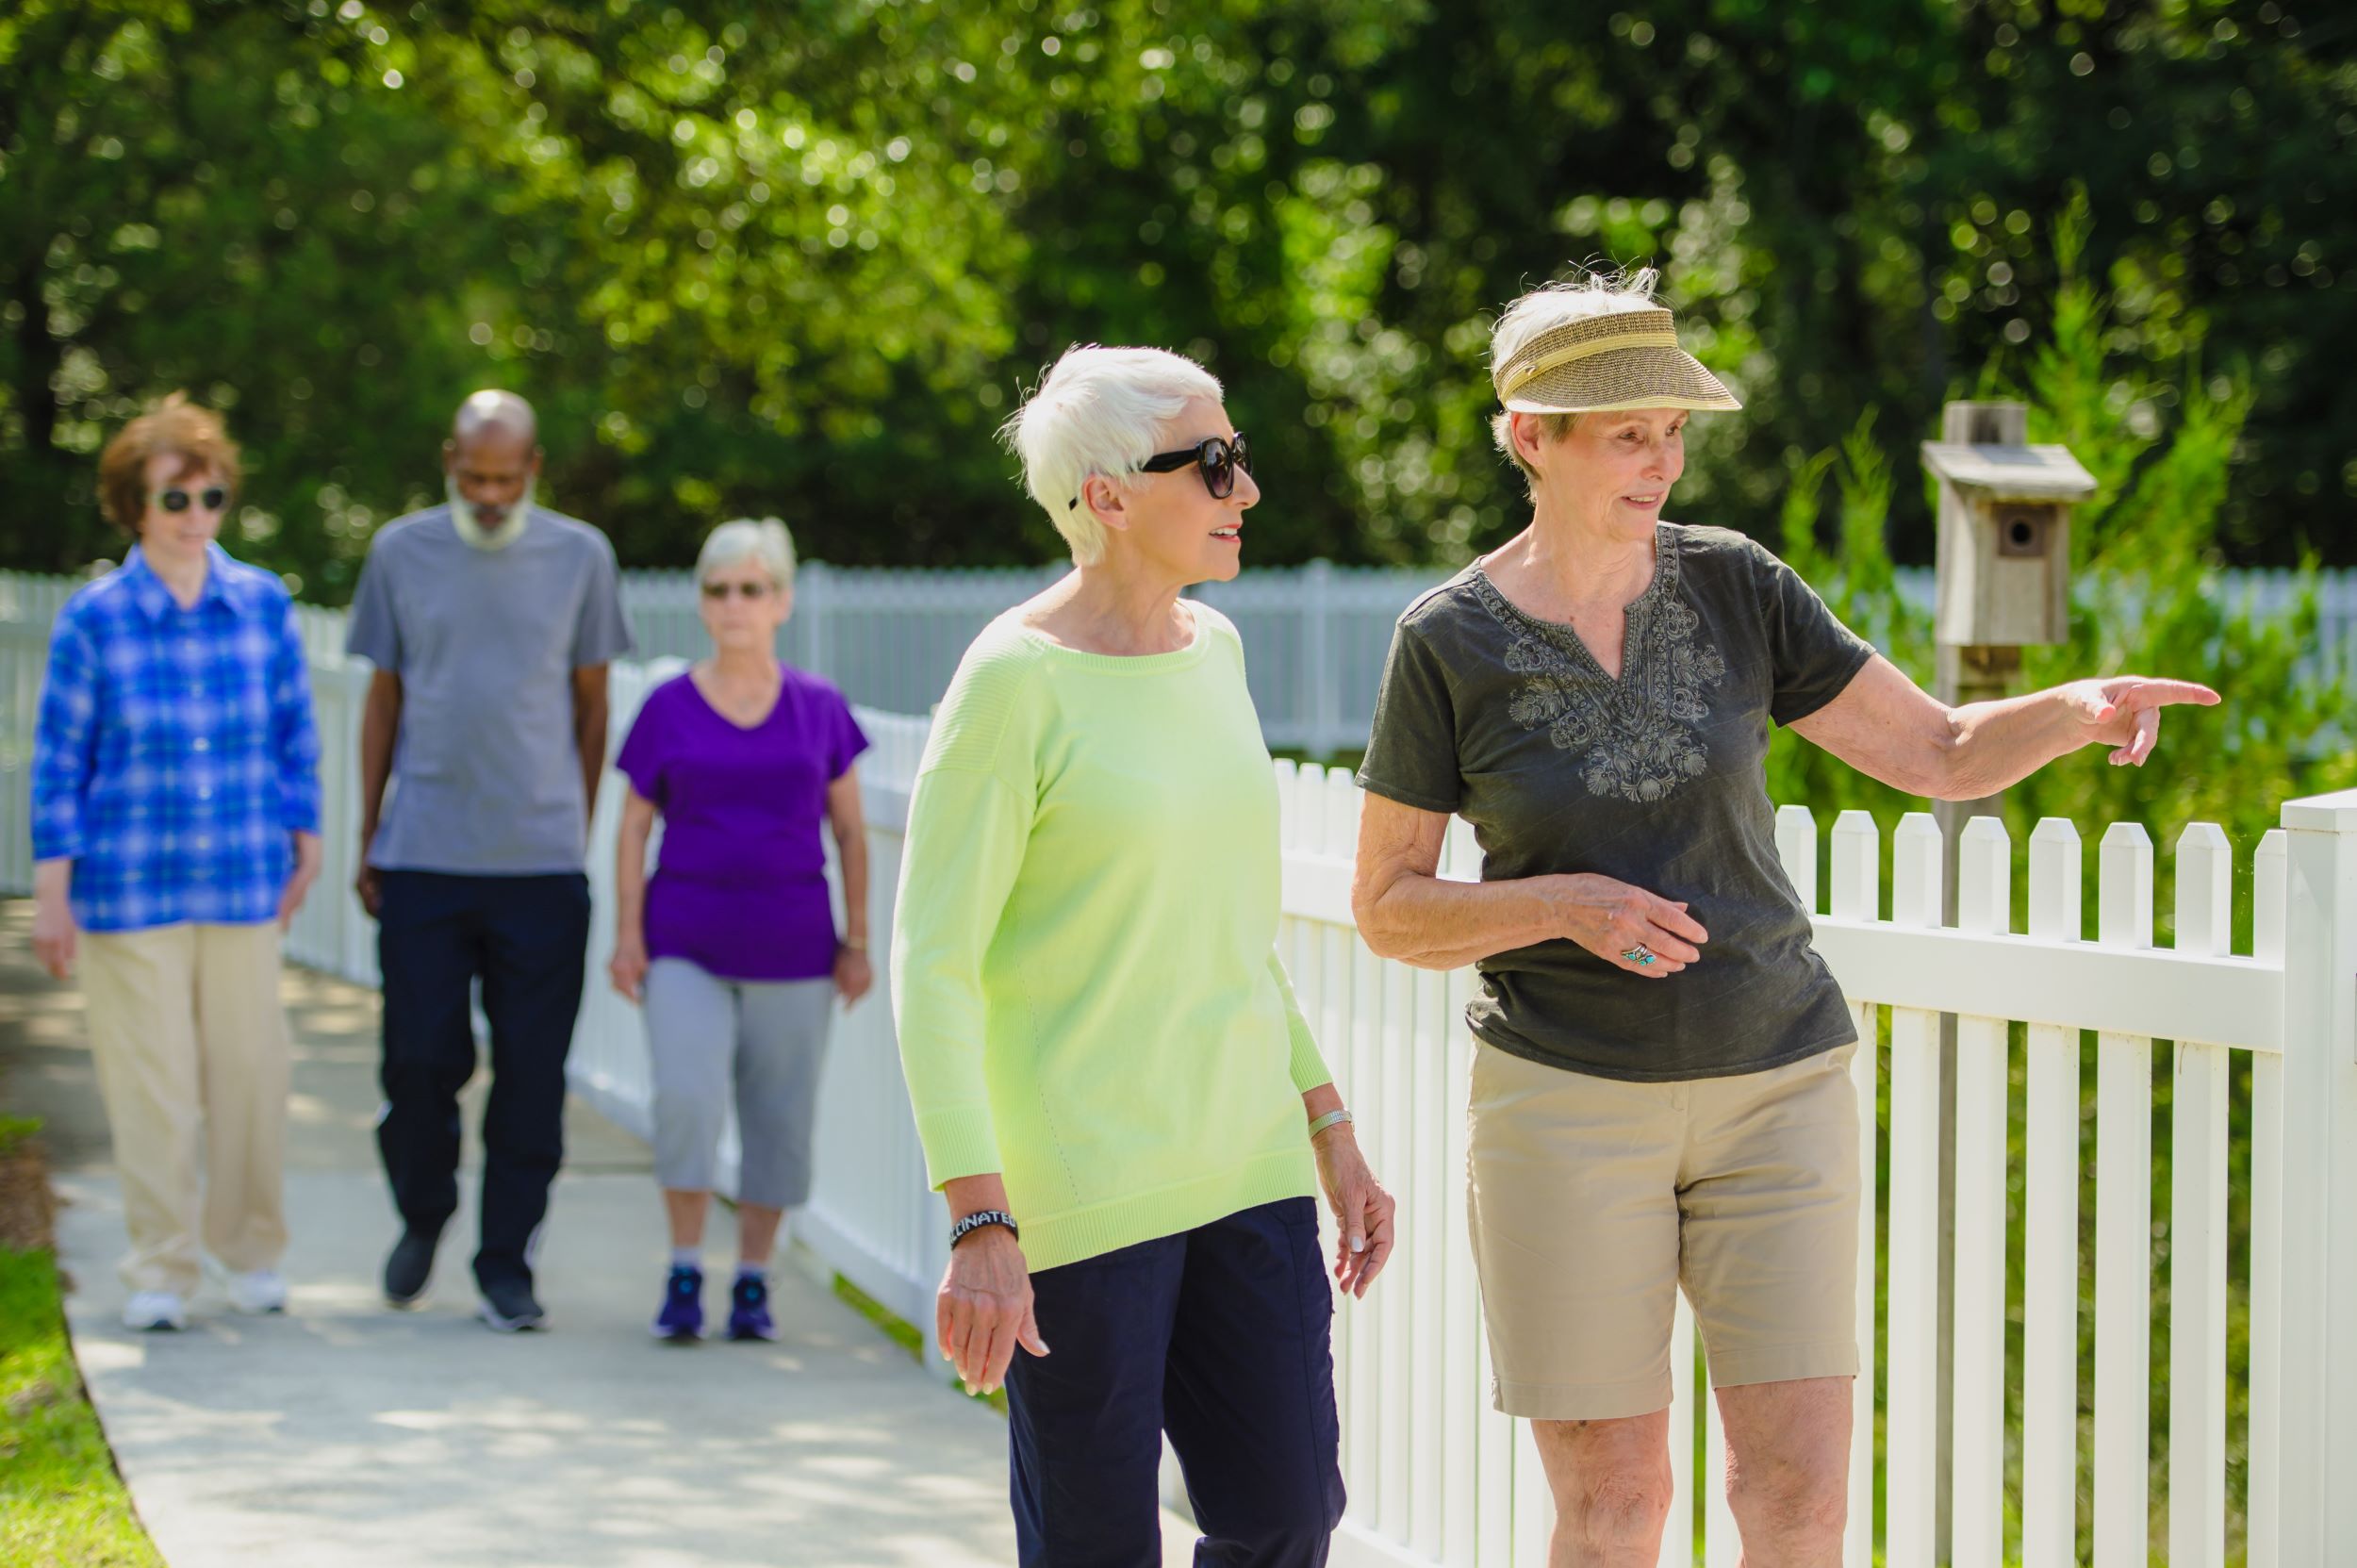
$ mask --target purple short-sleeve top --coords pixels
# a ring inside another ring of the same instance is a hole
[[[644,921],[648,956],[684,958],[724,979],[759,982],[813,979],[831,975],[838,945],[820,834],[828,789],[869,745],[840,691],[820,677],[784,667],[777,704],[759,724],[743,728],[718,713],[685,672],[657,686],[644,701],[616,763],[638,795],[658,806],[663,825],[657,867],[648,885]]]

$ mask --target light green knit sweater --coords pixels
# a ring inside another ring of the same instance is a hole
[[[1330,1080],[1273,948],[1280,908],[1278,801],[1233,626],[1209,607],[1191,603],[1197,628],[1191,646],[1171,653],[1124,658],[1070,651],[1002,616],[968,650],[937,713],[914,794],[894,924],[892,986],[902,1060],[931,1181],[1000,1171],[1030,1267],[1046,1269],[1202,1225],[1251,1206],[1316,1192],[1301,1094]]]

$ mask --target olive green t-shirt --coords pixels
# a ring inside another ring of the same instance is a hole
[[[1466,1016],[1478,1039],[1521,1057],[1585,1073],[1639,1081],[1736,1075],[1777,1066],[1852,1041],[1855,1032],[1839,988],[1811,945],[1811,920],[1779,863],[1763,768],[1772,725],[1803,719],[1838,696],[1872,653],[1794,572],[1749,538],[1728,530],[1658,523],[1655,577],[1627,610],[1622,678],[1610,680],[1570,626],[1527,616],[1500,594],[1477,563],[1417,601],[1399,619],[1383,676],[1360,785],[1414,808],[1462,815],[1476,832],[1486,882],[1559,873],[1600,873],[1689,906],[1709,934],[1699,962],[1666,979],[1635,976],[1561,938],[1498,953],[1476,964],[1482,985]]]

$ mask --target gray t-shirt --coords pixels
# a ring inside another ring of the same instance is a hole
[[[507,875],[577,872],[583,868],[586,825],[581,768],[573,733],[572,670],[605,664],[633,646],[619,601],[616,557],[605,536],[583,522],[535,507],[521,535],[501,550],[481,550],[461,540],[445,505],[388,522],[373,539],[352,608],[347,651],[402,678],[404,698],[390,784],[369,860],[376,868]]]
[[[1840,990],[1811,946],[1811,921],[1779,863],[1763,768],[1772,725],[1802,719],[1838,695],[1872,653],[1792,570],[1739,533],[1662,522],[1653,583],[1627,609],[1623,678],[1610,681],[1570,626],[1531,618],[1511,604],[1475,565],[1420,599],[1401,616],[1384,671],[1361,786],[1418,809],[1461,814],[1475,829],[1486,882],[1559,873],[1601,873],[1689,906],[1709,935],[1699,963],[1665,979],[1639,978],[1559,938],[1480,960],[1481,990],[1466,1015],[1477,1038],[1522,1058],[1626,1081],[1681,1081],[1763,1070],[1845,1044],[1856,1036]]]

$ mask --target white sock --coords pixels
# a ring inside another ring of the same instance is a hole
[[[750,1279],[766,1282],[767,1271],[766,1266],[740,1260],[737,1269],[736,1278],[740,1279]]]
[[[687,1268],[701,1271],[702,1259],[700,1246],[674,1246],[671,1251],[671,1265],[675,1268]]]

